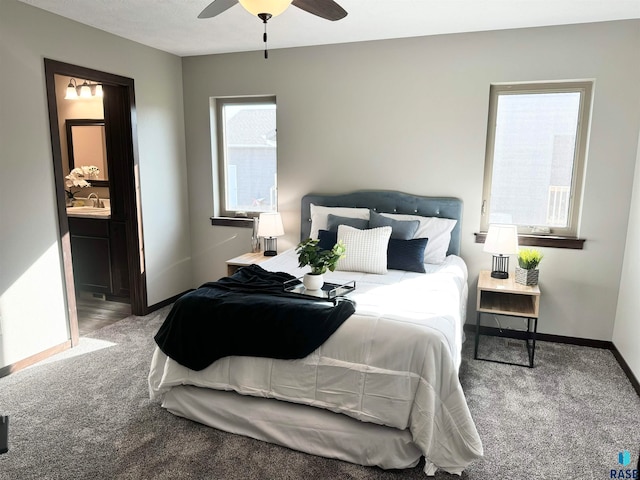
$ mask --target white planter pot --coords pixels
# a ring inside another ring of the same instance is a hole
[[[303,284],[307,290],[320,290],[324,283],[324,279],[322,274],[316,274],[306,273],[303,278]]]

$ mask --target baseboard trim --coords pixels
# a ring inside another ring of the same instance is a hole
[[[51,356],[66,350],[72,347],[71,339],[67,341],[19,361],[1,368],[0,369],[0,378],[1,378],[35,364]],[[174,302],[183,295],[194,289],[189,289],[182,293],[176,295],[163,301],[148,307],[147,308],[147,313],[150,313]]]
[[[623,370],[630,381],[636,392],[640,397],[640,382],[635,376],[627,363],[615,345],[616,344],[612,344],[612,352],[614,356],[617,360]]]
[[[610,350],[613,354],[617,361],[640,398],[640,383],[614,344],[610,341],[606,341],[541,333],[537,333],[536,340],[557,343],[561,343]],[[516,330],[502,329],[495,327],[480,326],[480,334],[520,339],[525,339],[526,332]],[[468,323],[464,325],[464,330],[475,335],[476,328],[475,324]]]
[[[607,341],[565,336],[540,333],[537,333],[536,338],[537,340],[555,343],[562,343],[610,350],[614,349],[613,342]],[[480,326],[480,334],[520,339],[525,339],[526,332],[518,330],[504,329],[500,329],[496,327]],[[464,330],[475,334],[476,325],[467,323],[464,327]]]
[[[0,378],[23,369],[27,367],[35,364],[51,356],[71,348],[71,340],[68,340],[60,344],[49,348],[43,351],[19,361],[1,368],[0,369]]]
[[[188,290],[169,298],[155,304],[147,307],[147,313],[150,313],[173,303],[178,299],[184,295],[194,290],[195,289],[188,289]]]

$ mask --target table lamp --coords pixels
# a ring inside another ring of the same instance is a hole
[[[258,228],[258,236],[264,238],[264,256],[273,256],[277,255],[277,241],[276,237],[284,235],[284,229],[280,213],[276,212],[268,212],[266,213],[261,213],[259,217]]]
[[[509,276],[508,271],[509,255],[518,254],[518,244],[517,229],[516,225],[490,224],[484,245],[484,251],[493,254],[491,277],[499,279],[507,279]]]

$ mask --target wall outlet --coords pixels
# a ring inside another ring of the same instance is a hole
[[[0,454],[7,453],[8,451],[8,434],[9,420],[9,416],[0,416]]]

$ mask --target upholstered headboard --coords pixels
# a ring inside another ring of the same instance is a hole
[[[430,197],[420,196],[394,191],[388,191],[367,190],[337,195],[309,194],[303,197],[301,203],[301,241],[310,236],[311,225],[310,204],[333,207],[351,207],[368,208],[379,213],[394,213],[418,215],[428,217],[436,217],[454,219],[458,220],[451,234],[451,240],[447,254],[460,255],[460,246],[462,211],[462,201],[456,198],[448,197]]]

